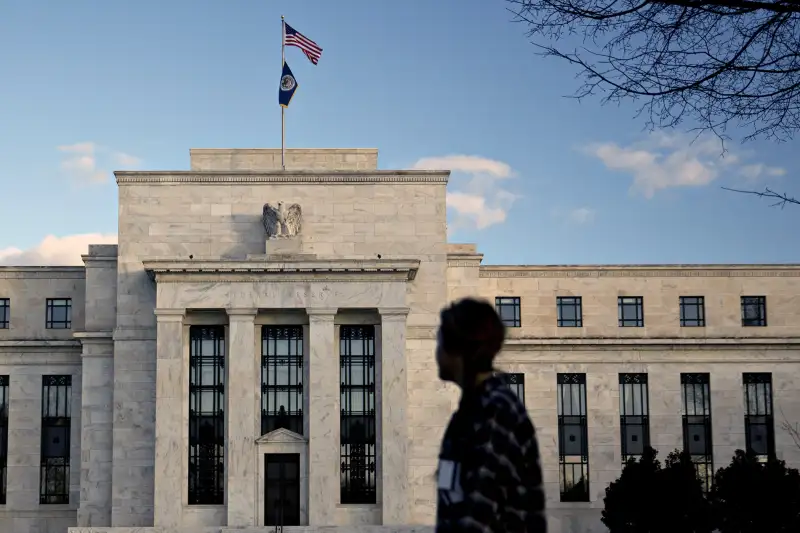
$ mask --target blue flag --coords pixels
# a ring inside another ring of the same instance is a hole
[[[291,70],[286,62],[284,60],[282,74],[279,86],[279,105],[287,108],[297,88],[297,82]]]

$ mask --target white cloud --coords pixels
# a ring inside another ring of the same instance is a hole
[[[90,141],[61,146],[56,147],[61,152],[67,154],[60,165],[63,170],[79,182],[92,184],[105,182],[110,173],[98,164],[98,159],[102,159],[109,163],[129,168],[137,167],[141,163],[140,159],[125,153],[111,150],[102,147]]]
[[[121,152],[115,153],[115,159],[118,164],[124,167],[129,168],[137,167],[141,164],[141,159],[131,155]]]
[[[608,169],[622,172],[633,176],[632,191],[638,192],[651,199],[657,191],[674,187],[696,187],[705,186],[725,175],[754,179],[764,176],[779,176],[785,173],[784,169],[758,163],[745,165],[742,161],[752,154],[729,151],[723,155],[718,138],[710,136],[695,137],[681,134],[668,134],[664,132],[654,132],[641,141],[624,147],[612,142],[590,144],[583,150],[588,154],[600,159]]]
[[[574,223],[578,224],[582,224],[587,223],[593,221],[596,213],[597,212],[593,209],[585,207],[578,207],[580,208],[575,208],[569,211],[567,215],[568,220]]]
[[[63,266],[82,265],[81,255],[87,253],[89,244],[117,244],[117,235],[112,234],[90,233],[71,235],[60,237],[48,235],[36,246],[25,250],[13,247],[0,249],[0,265],[30,266],[49,265],[59,265]]]
[[[417,161],[413,168],[437,170],[450,170],[453,172],[461,172],[471,174],[487,174],[499,178],[504,178],[512,176],[513,172],[510,166],[503,162],[477,156],[463,155],[448,155],[448,156],[424,158]]]
[[[460,228],[482,229],[504,222],[510,209],[520,196],[501,185],[503,181],[516,175],[509,164],[503,162],[473,155],[450,155],[420,159],[412,167],[416,169],[451,170],[452,174],[446,199],[448,208],[453,210],[455,214],[448,225],[448,234]]]
[[[589,223],[595,220],[596,210],[588,207],[578,207],[566,210],[559,207],[556,207],[551,210],[551,215],[556,218],[561,219],[571,224],[580,225]]]

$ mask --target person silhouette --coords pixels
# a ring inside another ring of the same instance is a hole
[[[441,312],[441,323],[437,335],[436,358],[440,379],[456,383],[463,390],[459,406],[447,426],[442,443],[437,471],[437,533],[493,532],[546,533],[545,498],[538,445],[534,427],[522,402],[508,384],[508,377],[493,370],[493,360],[503,347],[505,328],[494,308],[488,302],[467,298],[450,305]]]

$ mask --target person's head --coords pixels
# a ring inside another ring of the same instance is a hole
[[[505,335],[505,328],[493,306],[486,301],[469,298],[465,298],[454,303],[442,310],[440,314],[441,323],[438,331],[436,356],[440,379],[454,382],[462,386],[472,386],[477,375],[483,373],[492,371],[494,358],[502,347]]]

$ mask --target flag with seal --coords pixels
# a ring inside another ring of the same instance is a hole
[[[288,107],[291,100],[297,88],[297,82],[291,70],[286,62],[284,60],[282,74],[280,79],[279,90],[279,105],[283,107]]]

